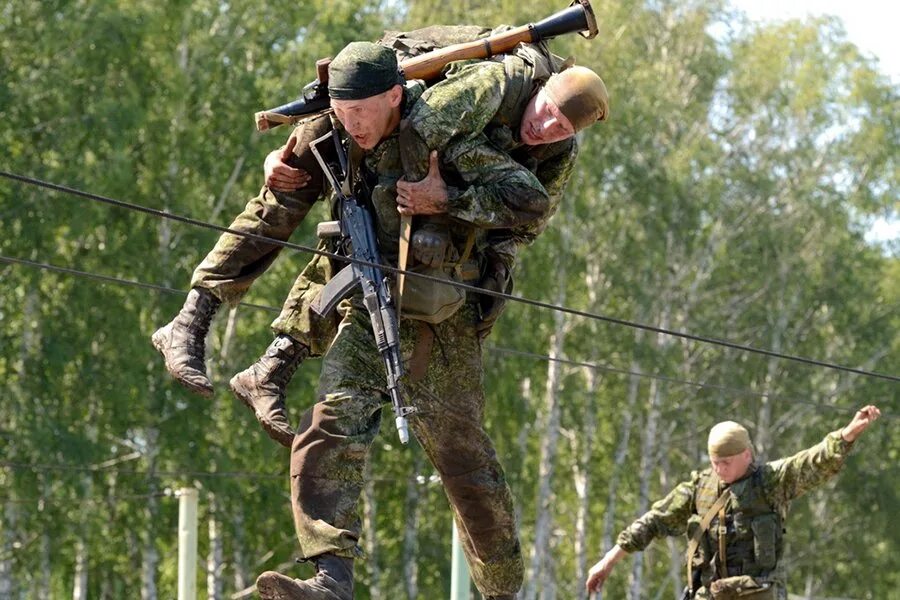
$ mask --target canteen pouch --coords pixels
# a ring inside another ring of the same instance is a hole
[[[710,584],[709,589],[713,600],[776,600],[776,593],[774,585],[770,582],[761,582],[747,575],[741,575],[715,580]]]

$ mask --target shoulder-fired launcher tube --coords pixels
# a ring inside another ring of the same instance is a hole
[[[575,0],[569,7],[552,15],[537,23],[525,25],[482,39],[453,45],[402,61],[399,66],[406,79],[431,80],[439,76],[444,67],[451,62],[469,59],[483,59],[511,51],[520,43],[530,43],[553,38],[566,33],[578,32],[588,39],[595,37],[598,30],[590,0]],[[276,127],[284,123],[296,122],[306,115],[311,115],[328,107],[327,86],[327,71],[322,60],[317,65],[318,79],[304,87],[304,95],[296,101],[255,114],[258,131],[262,131]]]

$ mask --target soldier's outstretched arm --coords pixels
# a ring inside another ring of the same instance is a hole
[[[880,416],[880,411],[875,405],[869,405],[860,409],[844,428],[829,433],[822,442],[810,448],[799,452],[792,456],[768,463],[768,477],[774,496],[771,500],[777,504],[787,503],[824,483],[839,472],[853,444],[860,434]]]
[[[880,417],[881,413],[880,409],[874,405],[867,405],[858,410],[851,421],[841,431],[842,438],[848,442],[854,442],[858,437],[862,433],[876,420]]]
[[[629,554],[617,544],[606,553],[603,558],[590,568],[585,585],[587,593],[592,593],[599,592],[611,573],[615,565],[623,558]]]

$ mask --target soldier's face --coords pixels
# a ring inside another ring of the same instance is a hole
[[[525,145],[536,145],[547,144],[567,139],[575,134],[574,128],[570,121],[562,114],[542,88],[531,100],[525,110],[520,127],[520,138]]]
[[[720,480],[725,483],[730,484],[744,477],[749,469],[752,459],[752,452],[748,449],[736,455],[725,457],[711,457],[710,460],[712,468]]]
[[[399,123],[400,119],[400,113],[399,108],[402,97],[402,87],[397,85],[387,91],[378,95],[356,100],[344,100],[332,99],[331,104],[336,116],[347,132],[363,150],[372,149],[381,141],[392,133]]]

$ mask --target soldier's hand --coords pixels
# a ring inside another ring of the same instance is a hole
[[[411,182],[404,179],[399,180],[397,184],[397,197],[398,211],[403,215],[422,215],[446,213],[448,196],[447,187],[440,173],[438,161],[438,155],[436,151],[432,151],[429,159],[430,163],[428,173],[421,181]]]
[[[311,176],[304,170],[291,167],[289,163],[293,157],[293,153],[297,143],[297,138],[292,135],[286,145],[269,153],[264,162],[264,170],[266,185],[270,190],[281,192],[291,192],[304,187],[309,183]]]
[[[848,442],[854,442],[860,434],[871,424],[880,417],[881,413],[880,409],[874,405],[867,405],[857,411],[853,418],[847,426],[845,426],[841,432],[842,438]]]
[[[604,555],[602,559],[595,564],[589,571],[585,586],[588,593],[599,592],[606,580],[612,572],[613,567],[628,554],[617,544]]]
[[[586,582],[586,591],[589,593],[599,592],[612,571],[614,564],[609,561],[605,557],[590,568]]]

